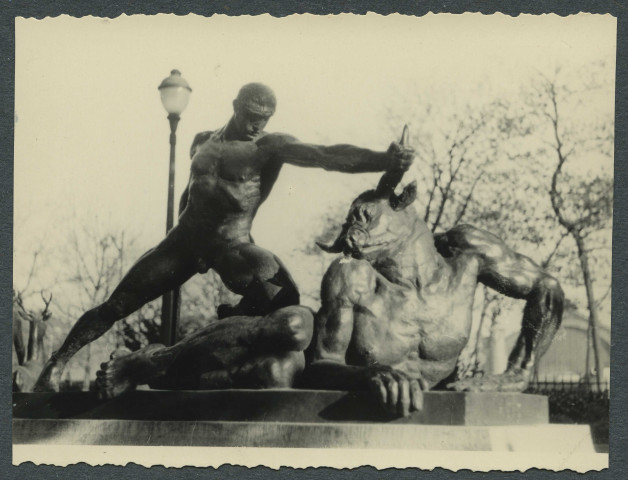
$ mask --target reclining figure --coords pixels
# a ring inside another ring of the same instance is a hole
[[[303,385],[309,388],[359,390],[372,390],[384,408],[394,415],[405,415],[422,408],[422,390],[447,386],[456,390],[483,391],[523,391],[527,386],[534,363],[545,353],[561,323],[564,297],[560,284],[529,258],[511,250],[496,236],[468,225],[461,225],[434,237],[412,205],[416,195],[416,182],[409,184],[399,196],[393,192],[403,173],[398,171],[385,173],[376,189],[361,193],[352,204],[341,234],[331,246],[318,245],[330,253],[344,253],[344,257],[334,260],[324,276],[321,294],[322,307],[316,315],[312,342],[306,353],[307,366],[302,379]],[[447,383],[470,334],[474,296],[478,281],[507,296],[526,300],[520,335],[510,355],[506,373]]]
[[[156,388],[182,390],[240,388],[284,388],[292,386],[305,366],[304,351],[312,339],[313,313],[306,307],[296,305],[281,308],[266,316],[234,316],[219,320],[215,319],[204,328],[184,338],[171,347],[158,344],[151,344],[134,352],[122,347],[113,353],[110,361],[103,363],[97,373],[96,390],[100,399],[109,399],[146,384]]]

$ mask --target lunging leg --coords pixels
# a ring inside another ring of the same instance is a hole
[[[296,285],[282,262],[272,253],[251,243],[242,243],[231,248],[219,256],[214,267],[228,288],[244,297],[236,306],[221,305],[218,310],[218,318],[224,318],[234,315],[266,315],[282,307],[299,304],[300,298]]]
[[[72,328],[60,349],[54,353],[44,367],[35,386],[35,391],[58,391],[61,374],[68,360],[84,346],[98,338],[108,331],[115,322],[131,314],[145,304],[188,280],[196,272],[194,262],[181,246],[175,228],[162,243],[142,256],[126,275],[107,301],[83,314]]]

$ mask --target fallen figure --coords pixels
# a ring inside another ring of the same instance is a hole
[[[307,388],[353,390],[372,390],[383,407],[392,415],[408,415],[410,411],[422,409],[422,391],[437,387],[446,387],[461,391],[521,391],[526,390],[534,363],[545,353],[561,323],[564,295],[559,283],[529,258],[513,251],[494,235],[469,225],[461,225],[434,237],[412,205],[416,196],[416,182],[407,186],[399,196],[393,193],[404,172],[388,172],[383,175],[376,189],[362,193],[354,200],[340,235],[331,246],[318,245],[328,252],[345,254],[332,262],[323,279],[321,295],[322,306],[315,318],[313,340],[306,353],[307,365],[300,383]],[[520,335],[510,355],[505,373],[450,382],[459,356],[469,339],[475,290],[479,282],[507,296],[526,300]]]
[[[111,360],[102,364],[96,379],[96,391],[100,399],[109,399],[135,389],[139,385],[149,385],[155,388],[181,390],[243,388],[284,388],[292,386],[305,366],[304,351],[312,339],[313,313],[308,308],[300,306],[286,306],[266,316],[235,316],[224,319],[211,321],[208,326],[179,341],[170,348],[160,344],[151,344],[134,352],[125,348],[119,349],[111,355]]]

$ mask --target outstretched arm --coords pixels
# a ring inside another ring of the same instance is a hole
[[[328,170],[349,173],[355,173],[376,172],[394,169],[408,170],[414,158],[412,149],[393,143],[386,152],[377,152],[367,149],[345,144],[326,146],[317,145],[298,142],[295,138],[287,135],[274,134],[265,136],[264,143],[270,144],[273,158],[284,163],[305,167],[316,167]]]
[[[521,333],[508,361],[508,372],[523,371],[530,372],[535,362],[545,353],[561,323],[563,310],[564,294],[557,280],[551,276],[528,257],[514,251],[505,245],[502,240],[490,233],[467,225],[461,225],[437,237],[437,249],[446,256],[450,254],[472,254],[478,259],[478,277],[479,281],[507,296],[526,300],[523,317]]]

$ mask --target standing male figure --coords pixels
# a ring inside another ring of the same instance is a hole
[[[181,200],[179,222],[159,245],[145,253],[128,272],[107,301],[82,315],[69,333],[61,348],[47,362],[35,386],[38,391],[58,390],[61,374],[68,360],[85,345],[95,340],[109,330],[116,321],[129,315],[148,302],[181,285],[195,274],[214,269],[228,287],[243,298],[236,306],[219,306],[218,317],[241,316],[265,316],[285,306],[299,305],[299,292],[291,277],[279,259],[270,252],[254,244],[250,234],[253,220],[260,205],[268,196],[284,163],[306,167],[316,167],[350,173],[373,172],[389,170],[407,170],[413,161],[413,150],[392,142],[387,152],[377,152],[349,145],[322,146],[302,143],[290,136],[282,134],[268,134],[263,130],[276,109],[276,99],[271,89],[259,83],[251,83],[242,87],[233,103],[234,115],[221,130],[197,134],[192,147],[192,162],[189,182]]]

